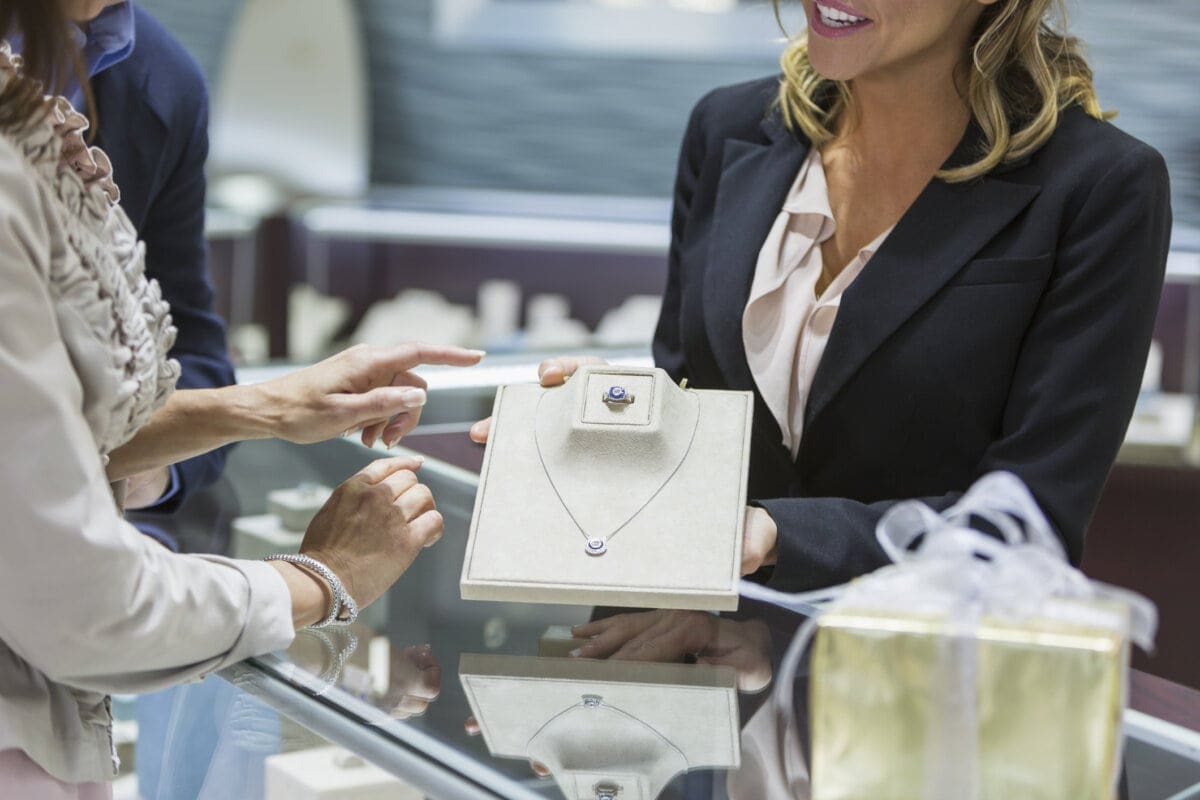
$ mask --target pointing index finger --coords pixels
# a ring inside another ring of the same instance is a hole
[[[435,365],[467,367],[477,364],[485,354],[483,351],[445,345],[434,345],[426,343],[409,343],[383,349],[378,353],[377,358],[380,365],[398,372],[409,370],[421,365]]]

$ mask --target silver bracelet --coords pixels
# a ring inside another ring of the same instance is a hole
[[[356,603],[335,573],[322,563],[308,556],[300,554],[275,554],[265,557],[265,561],[283,561],[307,568],[325,580],[330,588],[333,600],[328,615],[321,621],[308,627],[318,629],[333,625],[350,625],[356,621],[359,611]]]

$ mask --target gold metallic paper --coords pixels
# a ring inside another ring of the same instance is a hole
[[[813,800],[1112,800],[1128,661],[1123,611],[1106,604],[1056,600],[1048,615],[1018,622],[985,618],[978,626],[938,617],[903,616],[875,611],[833,610],[822,616],[813,651],[810,688]]]

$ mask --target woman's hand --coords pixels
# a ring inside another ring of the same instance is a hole
[[[776,564],[778,559],[778,530],[774,521],[766,510],[759,507],[747,507],[743,535],[742,565],[741,569],[742,575],[752,574],[763,567]]]
[[[608,363],[599,357],[589,356],[561,356],[545,360],[539,365],[538,372],[540,382],[543,387],[552,387],[561,385],[577,371],[579,367],[586,365],[602,365]],[[486,444],[490,433],[491,421],[490,417],[475,423],[471,428],[469,435],[474,442],[481,444]]]
[[[403,457],[382,459],[373,462],[338,487],[308,527],[300,551],[327,566],[341,581],[360,608],[365,608],[377,599],[408,569],[422,549],[435,543],[443,534],[443,519],[436,509],[430,490],[418,481],[417,472],[423,459]],[[293,619],[298,628],[320,621],[328,611],[332,598],[325,582],[303,569],[287,562],[271,561],[272,565],[283,575],[293,595]]]
[[[698,611],[657,610],[649,612],[622,614],[572,628],[574,636],[588,640],[571,653],[571,657],[638,661],[681,662],[691,654],[700,663],[731,666],[737,671],[739,690],[746,692],[758,692],[771,682],[770,635],[767,626],[758,620],[744,622],[724,619]]]
[[[383,348],[358,345],[315,365],[274,380],[248,387],[259,416],[266,420],[266,428],[272,436],[303,444],[313,443],[361,429],[363,445],[372,446],[380,437],[391,447],[416,426],[426,399],[426,382],[410,370],[420,365],[472,366],[478,363],[484,353],[455,347],[412,343]]]
[[[422,344],[407,344],[385,348],[356,346],[313,366],[261,384],[177,391],[131,441],[110,454],[107,472],[110,483],[169,465],[238,441],[276,437],[303,444],[313,443],[361,429],[363,442],[369,447],[381,437],[391,446],[415,427],[426,399],[425,382],[410,370],[422,364],[469,366],[476,364],[484,353],[460,348]]]

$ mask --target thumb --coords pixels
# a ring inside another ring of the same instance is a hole
[[[469,431],[469,435],[472,441],[478,444],[486,444],[489,438],[492,424],[492,418],[488,417],[473,424]]]

